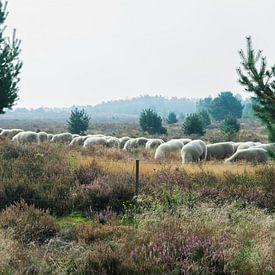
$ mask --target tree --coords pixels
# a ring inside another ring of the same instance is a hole
[[[234,96],[231,92],[221,92],[218,97],[214,98],[214,99],[210,107],[209,111],[212,117],[216,120],[223,120],[226,116],[231,115],[236,117],[239,118],[243,115],[242,114],[243,107],[239,99],[235,97]]]
[[[266,58],[262,56],[262,51],[258,50],[256,53],[252,47],[251,37],[247,37],[247,51],[246,55],[242,49],[239,52],[241,60],[242,69],[238,67],[237,71],[239,78],[239,83],[244,86],[245,90],[255,94],[252,98],[253,109],[257,117],[259,117],[266,126],[269,133],[269,138],[270,142],[275,142],[275,65],[272,66],[268,71],[267,66]],[[257,66],[260,60],[260,67]]]
[[[19,80],[19,75],[22,67],[22,63],[19,59],[20,49],[20,41],[16,37],[16,32],[14,29],[12,39],[4,36],[4,31],[6,27],[4,24],[8,14],[7,9],[7,2],[0,1],[0,114],[5,113],[5,109],[11,109],[14,104],[18,98],[18,93],[19,89],[18,86]]]
[[[139,121],[141,129],[145,132],[147,132],[150,134],[166,134],[167,132],[166,127],[165,129],[162,125],[162,120],[160,116],[154,111],[151,109],[146,109],[141,112],[141,113]]]
[[[68,131],[73,134],[84,134],[87,130],[89,126],[89,123],[90,119],[89,115],[85,113],[84,109],[78,110],[80,109],[76,108],[75,109],[71,111],[71,114],[68,121]]]
[[[196,107],[197,111],[199,111],[203,109],[206,109],[208,112],[210,108],[213,101],[212,97],[205,97],[207,98],[200,99],[197,103]]]
[[[240,124],[237,119],[236,117],[231,116],[227,116],[222,123],[220,128],[223,133],[235,134],[236,133],[240,130]]]
[[[204,127],[203,123],[199,114],[195,113],[191,114],[186,118],[183,126],[183,130],[184,134],[188,135],[195,134],[203,135],[204,133]]]
[[[198,116],[199,115],[204,127],[206,127],[211,124],[211,119],[209,113],[206,109],[200,109],[202,110],[198,112]]]
[[[168,115],[167,119],[167,123],[169,124],[173,124],[178,122],[178,120],[176,114],[174,112],[170,112]]]

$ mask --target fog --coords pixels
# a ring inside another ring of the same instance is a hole
[[[275,62],[275,39],[271,32],[275,23],[274,11],[275,1],[238,0],[194,0],[190,1],[176,0],[60,0],[9,0],[8,9],[10,13],[7,22],[8,26],[7,35],[11,32],[11,28],[16,28],[18,37],[22,40],[22,58],[24,65],[21,76],[19,99],[17,106],[22,107],[89,105],[114,99],[138,96],[143,94],[184,97],[201,97],[217,95],[221,91],[230,91],[248,96],[237,82],[236,70],[240,62],[238,50],[245,47],[245,36],[252,35],[254,47],[263,49],[270,64]]]

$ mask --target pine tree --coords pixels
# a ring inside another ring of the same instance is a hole
[[[18,89],[19,75],[22,67],[22,63],[19,59],[20,49],[20,41],[16,37],[16,30],[13,31],[13,35],[11,40],[4,36],[4,31],[6,27],[4,24],[8,14],[7,9],[7,2],[0,1],[0,114],[5,113],[5,109],[11,109],[14,104],[18,98],[18,94],[19,88]]]
[[[256,53],[252,47],[251,37],[247,37],[247,51],[246,55],[242,49],[239,52],[241,60],[242,69],[238,67],[237,71],[239,78],[239,82],[244,86],[246,91],[254,93],[254,96],[252,97],[253,107],[256,116],[260,118],[267,128],[269,133],[269,140],[273,143],[275,140],[275,65],[273,65],[268,71],[267,67],[266,58],[262,56],[262,51],[258,50]],[[258,69],[257,64],[260,60],[260,65]]]
[[[211,119],[209,113],[206,109],[202,109],[198,112],[198,116],[199,115],[202,122],[203,122],[203,126],[206,127],[211,124]]]
[[[141,129],[145,132],[147,132],[150,134],[165,134],[167,133],[167,129],[162,126],[162,120],[160,116],[154,111],[151,109],[146,109],[142,111],[139,121]]]
[[[174,112],[170,112],[168,115],[167,119],[167,123],[169,124],[173,124],[178,122],[178,120],[176,114]]]
[[[204,133],[204,127],[203,122],[201,119],[200,115],[196,113],[192,113],[194,114],[191,114],[186,118],[183,126],[183,130],[184,134],[188,135],[195,134],[203,135]]]
[[[235,134],[236,133],[240,130],[240,124],[237,119],[236,117],[231,116],[227,116],[221,125],[221,127],[220,128],[223,133]]]
[[[84,109],[80,110],[77,109],[79,108],[75,108],[75,109],[71,111],[71,113],[70,117],[68,121],[68,131],[73,134],[79,134],[83,135],[87,130],[89,126],[89,123],[90,119],[89,115],[85,113]]]

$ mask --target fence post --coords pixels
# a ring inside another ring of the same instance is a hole
[[[136,188],[135,192],[136,190],[136,195],[138,195],[140,187],[139,184],[140,186],[139,179],[139,160],[136,160],[136,175],[135,190]]]

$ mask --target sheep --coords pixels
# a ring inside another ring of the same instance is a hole
[[[238,150],[247,149],[254,146],[262,144],[258,142],[254,142],[248,141],[249,142],[244,142],[239,145],[237,149]]]
[[[249,147],[251,148],[246,149],[242,149],[238,150],[229,158],[225,160],[226,163],[230,162],[241,161],[261,162],[266,162],[270,159],[269,158],[267,151],[265,149],[261,148]]]
[[[106,137],[107,141],[106,146],[110,148],[119,148],[120,146],[120,142],[118,138],[114,137]]]
[[[122,137],[119,139],[120,143],[120,148],[123,149],[126,142],[132,138],[128,137]]]
[[[2,129],[2,133],[1,131],[0,136],[2,138],[7,138],[11,139],[16,135],[21,132],[23,132],[23,130],[21,129]]]
[[[50,139],[52,139],[54,135],[52,134],[47,134],[47,140],[48,142],[52,140]]]
[[[17,142],[17,144],[22,144],[37,143],[38,145],[39,141],[39,137],[37,133],[35,132],[30,131],[26,131],[24,132],[20,132],[13,137],[12,140],[13,141]]]
[[[148,140],[149,139],[142,137],[138,138],[133,138],[128,140],[125,144],[123,148],[123,150],[128,150],[130,149],[144,146],[144,148],[146,144]]]
[[[77,134],[72,134],[72,138],[79,137],[81,135]]]
[[[275,143],[272,143],[268,144],[263,144],[257,145],[253,148],[261,148],[267,150],[265,151],[270,151],[275,152]]]
[[[238,148],[243,142],[234,142],[232,143],[234,151],[235,152],[236,152]]]
[[[69,143],[71,142],[73,138],[72,139],[72,134],[68,133],[59,133],[61,134],[57,134],[52,137],[51,142],[60,143]]]
[[[40,132],[38,133],[39,143],[47,142],[48,140],[48,134],[45,132]]]
[[[207,147],[207,155],[206,159],[208,160],[213,159],[224,159],[227,157],[231,156],[235,152],[234,149],[233,144],[230,142],[219,142],[221,143],[208,144]]]
[[[87,148],[97,145],[103,146],[107,146],[107,139],[104,137],[88,137],[85,141],[83,145],[83,148]]]
[[[155,148],[164,143],[165,142],[161,139],[151,139],[149,140],[148,140],[145,147],[146,149],[150,149]]]
[[[173,139],[169,141],[161,144],[161,146],[160,144],[156,150],[155,155],[154,157],[156,161],[164,158],[165,157],[169,154],[176,152],[180,152],[180,151],[184,145],[191,141],[191,139]]]
[[[89,136],[79,136],[74,138],[73,138],[69,145],[72,146],[82,146],[88,137],[89,139]]]
[[[182,163],[184,163],[197,162],[201,160],[205,160],[207,155],[207,147],[205,143],[201,140],[194,140],[183,146],[182,151],[181,149]]]

